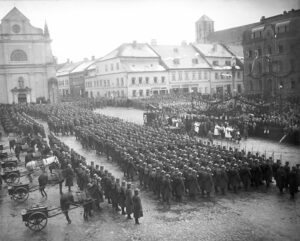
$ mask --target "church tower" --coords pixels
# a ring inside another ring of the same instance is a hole
[[[214,21],[205,15],[204,15],[195,23],[196,31],[196,43],[207,43],[209,34],[214,32]]]

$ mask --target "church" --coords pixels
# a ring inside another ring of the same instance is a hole
[[[51,41],[47,24],[45,24],[44,30],[35,27],[30,24],[30,20],[25,16],[15,7],[1,20],[0,29],[0,104],[27,103],[39,103],[43,101],[47,101],[53,103],[57,101],[57,95],[56,62],[51,50]]]

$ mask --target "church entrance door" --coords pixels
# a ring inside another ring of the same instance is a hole
[[[18,94],[18,103],[27,103],[27,95],[23,93],[19,93],[21,94]]]

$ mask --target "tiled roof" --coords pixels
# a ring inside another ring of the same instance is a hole
[[[62,66],[62,67],[57,70],[56,76],[61,76],[69,74],[72,70],[82,63],[83,62],[78,62],[76,63],[67,63]]]
[[[168,68],[173,69],[179,69],[194,68],[192,69],[201,68],[210,68],[209,64],[198,54],[192,46],[188,45],[181,45],[177,46],[169,45],[153,45],[155,46],[151,46],[154,50],[161,58],[161,59]]]
[[[100,59],[100,61],[106,60],[119,57],[142,57],[146,58],[151,57],[158,57],[154,52],[149,46],[148,44],[142,43],[124,43],[126,44],[122,44],[121,46],[114,50],[112,52]]]
[[[225,48],[222,45],[218,44],[195,44],[196,49],[200,51],[205,57],[232,57],[233,55]]]
[[[81,72],[85,70],[96,61],[92,60],[88,60],[90,61],[84,61],[71,71],[71,73],[76,73]]]

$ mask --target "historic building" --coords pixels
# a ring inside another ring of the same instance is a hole
[[[120,97],[132,99],[133,98],[140,98],[147,97],[153,94],[164,93],[168,93],[167,73],[164,67],[160,63],[160,57],[152,50],[148,44],[134,42],[132,43],[125,43],[107,55],[95,62],[95,74],[86,77],[85,84],[86,91],[89,93],[88,97],[103,97],[116,98]]]
[[[208,63],[211,67],[211,71],[209,71],[210,77],[210,87],[212,93],[223,94],[227,93],[232,94],[236,92],[241,94],[243,90],[243,65],[235,55],[224,46],[220,44],[211,44],[207,43],[205,44],[194,44],[193,46]]]
[[[211,67],[209,63],[190,45],[184,43],[181,45],[152,45],[151,47],[157,54],[160,58],[162,63],[165,67],[167,71],[168,75],[168,87],[171,93],[184,92],[197,92],[206,94],[210,94],[210,75]]]
[[[250,94],[259,94],[264,97],[279,96],[279,97],[300,95],[300,10],[291,10],[282,14],[267,18],[262,17],[260,22],[253,27],[245,31],[243,37],[244,59],[244,64],[245,68],[244,77],[246,92]]]
[[[0,26],[0,103],[11,103],[38,102],[43,99],[53,102],[57,102],[57,85],[55,64],[55,60],[52,54],[50,45],[51,41],[47,25],[45,24],[44,30],[31,26],[29,19],[22,14],[15,6],[2,20]]]

